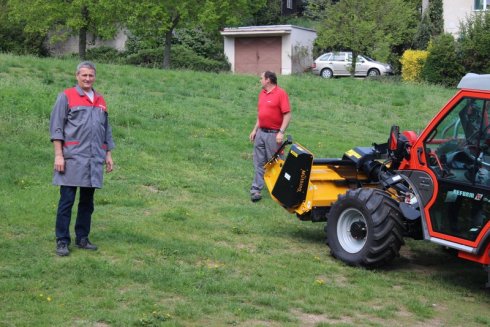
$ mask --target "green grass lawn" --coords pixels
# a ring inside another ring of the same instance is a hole
[[[98,65],[96,89],[105,95],[112,121],[116,148],[113,153],[116,171],[106,176],[104,188],[96,192],[96,204],[91,239],[100,249],[94,253],[72,248],[71,256],[62,258],[55,255],[54,223],[59,189],[51,185],[53,152],[48,130],[50,113],[58,92],[74,84],[76,61],[18,57],[2,54],[0,61],[0,326],[400,326],[490,326],[488,291],[482,289],[487,277],[482,267],[456,258],[427,242],[408,240],[399,258],[385,269],[370,271],[349,267],[332,258],[325,243],[323,225],[299,221],[266,196],[258,204],[250,201],[248,191],[253,175],[252,148],[247,138],[256,118],[256,104],[259,87],[258,77],[181,71],[164,71],[112,65]],[[402,130],[420,131],[456,90],[432,86],[394,83],[349,78],[328,80],[305,76],[279,76],[279,83],[290,95],[294,115],[288,133],[319,157],[337,157],[353,146],[386,142],[391,124],[399,124]]]

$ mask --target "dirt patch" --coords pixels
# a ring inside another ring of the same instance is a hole
[[[269,321],[257,320],[249,320],[242,323],[238,324],[238,326],[245,327],[256,327],[260,326],[271,327],[281,327],[282,325],[281,323]]]
[[[354,324],[353,318],[349,317],[344,317],[337,319],[330,318],[325,314],[313,314],[305,313],[296,309],[294,309],[290,312],[299,320],[300,324],[299,325],[303,327],[313,327],[321,323],[336,324],[342,323],[347,324]]]

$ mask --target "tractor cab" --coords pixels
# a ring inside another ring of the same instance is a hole
[[[462,257],[488,265],[490,261],[490,194],[490,75],[467,74],[457,87],[461,89],[435,117],[417,139],[411,145],[410,158],[402,163],[400,168],[408,171],[415,169],[428,173],[426,177],[419,179],[416,183],[421,193],[427,193],[423,204],[426,227],[426,239],[459,250]]]

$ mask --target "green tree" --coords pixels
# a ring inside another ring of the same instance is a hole
[[[464,72],[464,68],[459,62],[456,50],[456,43],[453,36],[447,33],[446,34],[442,34],[433,38],[428,48],[429,54],[422,70],[422,78],[428,82],[435,84],[439,84],[452,87],[456,85],[461,78]]]
[[[411,46],[415,49],[423,50],[426,49],[429,43],[431,36],[432,31],[431,28],[432,25],[430,21],[430,17],[428,13],[424,13],[420,22],[418,26],[417,31],[414,37],[413,46]]]
[[[111,38],[116,34],[121,25],[119,24],[122,17],[120,14],[121,4],[122,1],[114,0],[52,0],[48,1],[40,0],[9,0],[8,5],[11,11],[9,17],[12,22],[23,24],[25,35],[37,34],[46,37],[49,35],[52,42],[63,40],[72,35],[78,35],[79,39],[79,58],[85,58],[87,42],[87,32],[102,38]]]
[[[430,24],[431,36],[435,36],[440,35],[444,32],[443,5],[443,4],[442,0],[430,0],[429,5],[428,12]]]
[[[202,26],[209,30],[216,30],[226,24],[233,25],[237,24],[245,18],[256,12],[266,4],[265,0],[209,0],[205,1],[197,0],[169,0],[165,1],[155,0],[134,0],[126,3],[126,7],[128,14],[128,27],[137,37],[144,38],[153,39],[157,44],[159,40],[164,40],[164,51],[163,68],[166,69],[170,67],[172,40],[175,28],[181,25],[188,27]]]
[[[388,58],[391,49],[412,39],[417,20],[416,12],[411,3],[403,0],[341,0],[335,3],[327,0],[310,0],[306,14],[318,21],[317,31],[318,35],[316,42],[317,46],[327,50],[351,50],[353,55],[351,74],[354,74],[354,68],[356,64],[357,54],[362,53],[370,55],[374,53],[383,54],[384,58],[377,58],[381,60]]]
[[[42,35],[34,34],[26,35],[24,32],[24,27],[22,23],[9,21],[10,10],[7,0],[0,0],[0,52],[9,52],[19,54],[32,54],[42,56],[47,55],[47,51],[43,45],[45,39]]]
[[[281,8],[282,0],[266,0],[266,5],[253,14],[249,22],[245,21],[246,25],[273,25],[278,24],[282,22],[281,12]]]
[[[490,73],[490,14],[487,12],[481,12],[470,17],[460,25],[459,43],[460,47],[462,62],[466,70],[476,73]]]

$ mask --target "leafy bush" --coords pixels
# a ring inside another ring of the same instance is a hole
[[[174,45],[171,49],[171,69],[186,69],[200,71],[218,72],[221,71],[230,71],[230,64],[224,60],[216,60],[203,57],[197,54],[191,49],[182,45]],[[130,55],[126,58],[126,63],[146,67],[161,67],[163,62],[163,47],[158,48],[141,50],[134,54]]]
[[[0,1],[0,52],[7,52],[20,55],[30,54],[40,56],[48,56],[49,52],[44,43],[45,37],[38,33],[24,33],[24,24],[10,21],[8,15],[8,8],[5,1]]]
[[[163,48],[159,48],[147,49],[142,49],[137,51],[133,54],[128,55],[125,60],[127,64],[135,65],[144,67],[148,67],[152,68],[161,67],[163,62]]]
[[[100,46],[102,47],[92,48],[88,49],[86,53],[86,59],[89,60],[106,63],[120,63],[123,59],[124,54],[115,49],[111,47],[105,46]]]
[[[458,82],[464,73],[464,68],[460,63],[456,53],[456,42],[451,34],[446,33],[434,38],[430,43],[428,48],[429,54],[422,70],[422,75],[423,79],[430,83],[439,84],[447,86],[455,86]]]
[[[402,67],[402,79],[405,81],[422,81],[421,73],[428,56],[428,52],[423,50],[406,50],[403,54],[400,60]]]
[[[462,63],[466,70],[476,73],[490,73],[490,32],[490,15],[487,11],[483,13],[478,13],[468,19],[460,25],[460,35],[459,40],[462,62]]]
[[[191,49],[197,54],[204,57],[214,59],[219,59],[223,52],[223,37],[217,32],[215,33],[207,32],[199,28],[179,28],[181,29],[176,29],[173,40],[173,44],[186,46]]]

